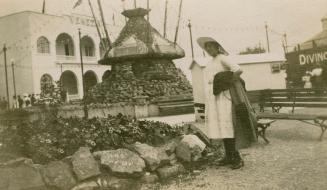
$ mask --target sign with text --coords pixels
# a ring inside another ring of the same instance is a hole
[[[321,63],[327,63],[327,47],[322,47],[324,48],[316,48],[305,50],[293,52],[286,54],[286,58],[288,63],[290,64],[309,65],[313,65]]]
[[[299,61],[300,65],[311,64],[321,63],[325,61],[327,61],[327,50],[325,51],[315,53],[305,54],[300,54],[299,57]]]

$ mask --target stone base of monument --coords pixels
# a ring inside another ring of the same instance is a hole
[[[190,95],[177,95],[175,96],[159,97],[156,101],[159,111],[159,116],[174,115],[179,115],[183,114],[194,113],[194,108],[193,97]]]

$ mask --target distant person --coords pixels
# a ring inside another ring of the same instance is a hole
[[[15,94],[13,97],[13,107],[14,109],[18,109],[19,108],[18,99],[17,101],[17,97]]]
[[[3,110],[5,109],[4,104],[3,97],[1,97],[0,100],[0,109]]]
[[[8,108],[8,102],[5,98],[4,96],[2,99],[2,106],[4,110]]]
[[[307,71],[305,75],[302,77],[302,81],[304,82],[304,88],[307,89],[308,89],[312,88],[311,77],[311,76],[310,72]]]
[[[26,95],[25,98],[25,103],[26,107],[31,107],[31,102],[30,95]]]
[[[17,97],[19,108],[22,108],[23,106],[23,100],[19,94]]]
[[[36,102],[36,99],[34,94],[31,94],[30,98],[31,102],[31,106],[34,106]]]
[[[321,67],[320,68],[320,64],[316,64],[318,65],[315,65],[315,67],[311,72],[312,78],[312,82],[313,88],[320,89],[323,87],[322,72],[323,71]]]
[[[227,57],[228,53],[216,40],[210,37],[202,37],[197,39],[199,46],[205,50],[212,58],[205,68],[204,70],[205,108],[205,125],[208,131],[209,138],[213,140],[218,139],[222,139],[225,149],[225,157],[219,161],[218,165],[230,165],[232,169],[238,169],[244,166],[244,162],[238,150],[239,148],[243,148],[249,146],[253,142],[257,141],[255,129],[256,126],[251,118],[249,110],[250,106],[242,83],[239,78],[242,73],[241,67],[233,62],[229,61]]]

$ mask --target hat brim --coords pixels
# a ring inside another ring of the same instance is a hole
[[[223,48],[221,44],[214,39],[210,37],[201,37],[197,39],[197,42],[200,47],[204,50],[206,50],[205,48],[205,44],[209,42],[213,42],[218,44],[223,52],[224,52],[224,54],[228,55],[229,53]]]

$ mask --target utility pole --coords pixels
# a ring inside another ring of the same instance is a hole
[[[137,8],[137,2],[138,1],[134,0],[134,8]]]
[[[194,61],[194,55],[193,42],[192,29],[191,30],[192,25],[191,27],[191,22],[189,19],[188,28],[189,26],[190,38],[191,46],[192,58]]]
[[[12,58],[11,63],[12,69],[13,83],[14,91],[14,95],[17,99],[16,87],[15,76],[14,65],[15,67],[14,61]]]
[[[286,51],[284,52],[288,53],[288,47],[287,36],[286,31],[283,36],[284,37],[284,41],[285,45],[284,43]]]
[[[168,0],[166,0],[165,5],[165,9],[164,22],[164,26],[163,37],[166,38],[166,34],[167,20],[167,14],[168,4]]]
[[[284,53],[285,55],[286,53],[286,47],[284,43],[284,40],[283,39],[281,40]]]
[[[103,13],[101,2],[100,0],[97,0],[99,8],[101,19],[103,24],[104,32],[105,30],[106,40],[108,44],[108,50],[112,49],[111,48],[111,43],[110,39],[106,26]]]
[[[268,26],[266,22],[265,25],[266,34],[267,42],[267,48],[269,54],[270,52],[270,46],[269,41],[268,30]]]
[[[83,96],[83,101],[84,111],[84,115],[85,119],[88,119],[88,111],[86,103],[86,101],[85,96],[86,98],[85,85],[84,75],[83,62],[82,50],[81,41],[81,33],[80,29],[78,29],[79,39],[79,46],[80,54],[81,68],[82,80]]]
[[[176,28],[175,35],[174,43],[176,46],[177,40],[179,27],[181,14],[182,6],[182,4],[183,0],[180,0],[179,11],[178,16],[178,20]]]
[[[149,0],[147,0],[147,10],[149,11],[150,9]],[[149,23],[149,13],[147,15],[147,20]]]
[[[107,46],[106,45],[102,39],[102,34],[101,36],[100,30],[98,25],[97,20],[95,16],[93,7],[90,1],[91,0],[88,0],[89,6],[94,20],[97,31],[98,34],[100,39],[100,43],[103,48],[103,49],[107,50]]]
[[[6,53],[7,49],[5,43],[3,48],[4,56],[5,72],[6,85],[7,101],[7,109],[9,109],[10,102],[9,97],[9,92],[8,81],[7,66],[7,62]]]
[[[63,90],[62,75],[63,71],[63,67],[62,64],[64,63],[60,63],[60,73],[61,71],[60,80],[60,90],[61,94]],[[65,99],[65,101],[66,101],[66,100]]]

